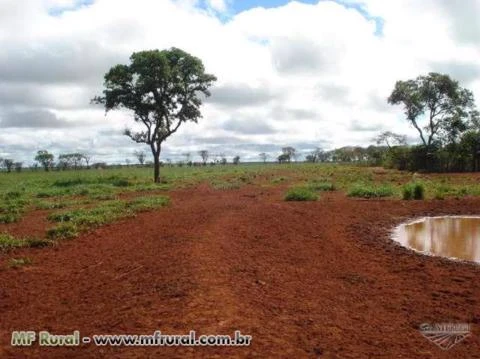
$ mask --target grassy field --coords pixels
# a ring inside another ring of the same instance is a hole
[[[321,200],[321,193],[327,191],[340,191],[351,197],[368,198],[415,199],[440,200],[450,197],[479,196],[480,186],[474,177],[467,174],[458,176],[444,175],[421,175],[384,169],[332,164],[294,164],[255,164],[197,167],[166,167],[162,169],[162,184],[152,183],[152,170],[148,168],[129,167],[101,170],[89,170],[42,172],[0,173],[0,222],[6,229],[0,239],[0,250],[21,246],[42,246],[56,240],[74,237],[80,233],[140,212],[166,206],[170,203],[168,195],[169,190],[191,187],[205,182],[216,190],[235,190],[247,185],[264,186],[284,186],[286,201],[312,201]],[[8,234],[8,224],[18,222],[27,214],[37,210],[44,210],[50,226],[46,230],[44,238],[34,238],[16,239]]]

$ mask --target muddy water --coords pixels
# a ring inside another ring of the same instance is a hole
[[[472,261],[480,263],[480,217],[461,217],[453,216],[451,217],[428,217],[401,225],[396,228],[393,234],[393,239],[397,241],[404,246],[418,251],[433,255],[464,260]]]

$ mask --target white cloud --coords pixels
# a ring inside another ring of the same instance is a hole
[[[224,13],[227,9],[227,1],[225,0],[207,0],[209,7],[218,12]]]
[[[256,150],[269,151],[290,144],[306,149],[317,144],[326,146],[367,145],[377,130],[389,129],[413,136],[417,135],[403,119],[401,110],[385,104],[396,80],[411,78],[432,70],[451,73],[480,96],[480,71],[477,65],[480,52],[479,24],[472,15],[480,5],[480,0],[467,0],[463,3],[444,0],[361,0],[363,7],[371,16],[383,19],[383,35],[376,36],[377,23],[356,10],[331,1],[324,1],[311,5],[293,1],[281,7],[266,9],[258,7],[221,20],[214,14],[229,12],[230,2],[221,0],[208,0],[208,8],[201,8],[199,0],[138,0],[134,1],[98,0],[86,7],[76,0],[0,0],[0,115],[9,116],[7,123],[11,126],[13,113],[21,113],[22,128],[0,128],[0,154],[7,153],[30,162],[34,149],[47,148],[57,152],[84,148],[95,153],[99,160],[124,160],[138,146],[120,135],[125,125],[133,122],[127,113],[112,112],[105,118],[103,109],[89,105],[89,99],[102,91],[103,74],[115,63],[127,62],[132,51],[156,48],[180,47],[204,60],[207,70],[218,76],[218,82],[203,109],[204,117],[198,125],[188,123],[164,145],[164,155],[170,157],[183,152],[206,148],[256,159]],[[40,130],[33,147],[28,124],[36,119],[39,127],[46,127],[48,119],[60,126],[53,130]],[[51,10],[65,9],[52,17]]]

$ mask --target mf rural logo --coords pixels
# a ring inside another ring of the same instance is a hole
[[[419,329],[422,335],[429,340],[444,350],[448,350],[468,337],[471,333],[471,329],[469,324],[460,323],[460,324],[451,323],[431,324],[426,323],[421,325]]]

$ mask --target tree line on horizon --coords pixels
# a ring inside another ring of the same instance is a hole
[[[480,143],[480,115],[476,108],[473,93],[469,90],[461,87],[458,82],[446,74],[430,73],[407,81],[397,81],[387,101],[391,105],[399,105],[403,108],[405,119],[418,133],[421,144],[408,146],[400,133],[384,132],[376,138],[377,146],[361,147],[346,147],[330,151],[316,150],[306,156],[307,162],[364,162],[402,170],[440,172],[463,171],[479,171]],[[132,111],[134,121],[142,125],[144,130],[134,131],[126,128],[124,134],[137,143],[148,145],[153,155],[154,182],[160,182],[161,148],[165,140],[175,133],[184,122],[197,122],[202,116],[200,109],[203,99],[211,95],[209,89],[217,80],[215,76],[207,73],[201,60],[178,48],[167,49],[136,52],[132,54],[128,65],[119,64],[114,66],[105,74],[103,95],[92,98],[92,103],[102,105],[106,111],[125,109]],[[58,156],[57,168],[78,168],[84,160],[90,166],[85,155],[75,153]],[[292,147],[284,147],[276,160],[280,163],[287,163],[298,159],[299,153]],[[47,171],[53,167],[54,157],[47,151],[39,151],[35,159]],[[4,158],[0,163],[10,173],[13,167],[21,171],[22,163]],[[207,165],[209,154],[207,150],[201,150],[202,165]],[[140,152],[135,155],[142,165],[145,160],[145,154]],[[268,154],[260,153],[261,161],[266,162]],[[232,162],[237,165],[241,159],[237,155]],[[226,158],[222,157],[219,163],[226,164]],[[195,164],[188,159],[187,164]]]

